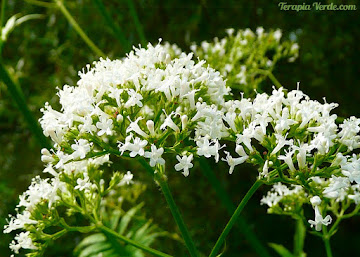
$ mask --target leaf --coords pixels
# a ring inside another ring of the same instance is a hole
[[[82,250],[78,257],[88,257],[90,256],[99,254],[101,252],[105,252],[103,251],[111,249],[111,245],[112,244],[108,243],[100,242],[102,243],[97,243],[89,245]]]
[[[273,243],[269,243],[270,247],[272,247],[280,256],[285,257],[296,257],[293,254],[282,245]]]
[[[113,211],[111,214],[103,213],[103,223],[109,225],[108,227],[114,231],[143,245],[149,246],[154,242],[157,237],[170,235],[167,232],[159,231],[156,226],[152,224],[151,220],[146,220],[139,212],[143,205],[142,203],[125,212],[125,213],[118,209]],[[100,255],[103,257],[114,257],[118,256],[137,257],[145,257],[144,253],[139,249],[131,245],[125,244],[116,237],[110,233],[97,233],[89,236],[83,239],[74,250],[74,255],[80,257],[96,257]]]
[[[109,227],[113,230],[115,230],[118,225],[122,212],[119,210],[115,210],[112,214],[110,218],[109,225]]]
[[[11,17],[8,20],[3,28],[1,28],[1,39],[3,42],[6,41],[9,35],[15,28],[15,27],[20,25],[25,22],[29,20],[36,19],[40,19],[46,16],[42,15],[43,14],[32,14],[26,15],[22,17],[18,18],[19,14],[16,14]]]
[[[121,220],[120,224],[119,225],[118,233],[123,235],[128,225],[132,218],[139,209],[142,208],[143,204],[139,204],[131,209],[127,212],[125,214]]]
[[[80,250],[80,249],[92,244],[100,242],[102,242],[106,241],[106,236],[104,234],[100,233],[95,233],[97,234],[93,234],[83,239],[77,246],[74,250],[74,253],[78,253]]]

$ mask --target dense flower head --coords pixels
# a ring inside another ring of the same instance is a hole
[[[284,182],[301,186],[307,200],[302,202],[310,204],[310,199],[316,196],[327,200],[322,202],[321,206],[315,208],[315,221],[310,222],[317,230],[321,230],[321,225],[328,225],[332,222],[330,216],[322,217],[319,210],[335,210],[332,206],[339,202],[359,204],[359,157],[351,151],[358,148],[359,119],[352,117],[344,120],[342,124],[336,124],[337,116],[330,112],[338,105],[334,103],[322,103],[312,100],[298,89],[286,93],[281,89],[274,89],[271,95],[264,94],[257,94],[254,100],[244,99],[225,102],[227,109],[224,115],[235,117],[233,124],[228,128],[229,138],[233,138],[237,144],[237,158],[246,157],[246,161],[254,164],[259,165],[259,178],[270,185],[279,179]],[[261,202],[268,204],[271,210],[280,202],[284,195],[278,193],[279,184]],[[235,161],[230,161],[229,153],[227,159],[230,166],[230,174],[234,169]],[[295,199],[301,194],[297,193]],[[299,201],[293,199],[294,203]]]
[[[253,89],[259,89],[261,83],[269,74],[280,59],[286,59],[292,63],[298,56],[298,44],[287,40],[282,40],[282,33],[280,29],[266,31],[261,26],[254,31],[247,29],[241,29],[237,31],[230,29],[226,30],[227,36],[221,39],[216,37],[213,42],[203,41],[200,45],[193,44],[190,49],[200,58],[205,60],[214,68],[219,71],[223,76],[227,78],[227,83],[231,88],[240,90],[241,92],[245,92],[246,96],[254,95]]]
[[[189,123],[200,128],[197,132],[198,136],[209,134],[213,137],[220,138],[226,134],[222,123],[220,110],[225,102],[225,97],[230,92],[219,72],[206,66],[204,61],[192,61],[192,54],[179,53],[177,48],[159,44],[153,46],[149,44],[147,48],[136,48],[121,60],[101,59],[91,67],[89,65],[79,73],[80,79],[77,86],[65,86],[57,92],[60,99],[61,111],[54,110],[47,102],[43,110],[44,115],[40,120],[45,135],[50,137],[55,143],[57,164],[57,168],[73,161],[78,161],[87,158],[95,152],[99,152],[104,150],[102,142],[115,146],[123,154],[128,154],[132,157],[143,156],[149,159],[153,167],[156,163],[163,163],[161,155],[164,151],[163,144],[165,140],[164,136],[172,132],[177,134],[181,137],[186,137],[190,132]],[[203,115],[208,115],[204,121]],[[155,154],[155,148],[160,150]]]

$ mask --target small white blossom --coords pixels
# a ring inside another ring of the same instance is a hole
[[[248,158],[248,156],[246,156],[235,158],[232,157],[229,152],[225,151],[224,151],[227,156],[225,157],[227,158],[222,158],[222,160],[227,162],[230,167],[229,172],[229,174],[232,174],[235,166],[244,163]]]
[[[75,140],[75,144],[72,144],[71,147],[74,151],[71,155],[73,159],[79,159],[77,158],[83,159],[85,158],[87,153],[90,152],[91,144],[87,140],[83,139],[78,139],[80,140]]]
[[[189,169],[193,167],[193,164],[191,163],[193,159],[193,154],[188,155],[190,156],[183,155],[181,158],[178,154],[176,157],[179,162],[179,163],[174,166],[175,170],[178,171],[183,170],[183,174],[186,178],[189,174]]]
[[[108,118],[105,116],[100,116],[100,121],[96,123],[96,127],[99,129],[100,129],[97,134],[99,136],[101,136],[105,134],[108,135],[112,135],[113,133],[112,128],[113,130],[113,120]]]
[[[164,151],[164,150],[162,147],[158,149],[157,148],[153,143],[151,146],[151,152],[145,152],[144,156],[147,158],[150,158],[150,166],[154,167],[157,164],[165,165],[165,160],[161,157]]]
[[[315,214],[315,220],[308,220],[309,223],[311,227],[313,227],[315,226],[316,231],[321,231],[322,229],[322,225],[328,226],[332,221],[332,219],[330,215],[327,215],[324,219],[322,216],[320,212],[318,204],[314,206]]]

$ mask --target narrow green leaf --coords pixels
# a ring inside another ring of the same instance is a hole
[[[142,203],[132,208],[127,212],[125,214],[122,218],[119,225],[118,233],[122,235],[125,231],[129,224],[132,218],[135,214],[138,211],[142,208],[144,204]]]
[[[105,235],[101,233],[98,233],[91,235],[85,238],[78,244],[74,250],[74,253],[77,254],[83,248],[89,245],[100,242],[104,242],[106,239]]]
[[[269,243],[270,247],[271,247],[282,257],[296,257],[293,254],[282,245],[273,243]]]
[[[81,252],[78,257],[88,257],[92,255],[100,253],[105,251],[111,249],[111,244],[107,243],[106,243],[100,242],[102,243],[92,244],[84,248]]]
[[[113,211],[111,215],[109,223],[109,227],[113,230],[115,230],[119,223],[122,212],[119,210],[117,209]]]

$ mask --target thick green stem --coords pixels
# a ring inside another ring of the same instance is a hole
[[[327,256],[328,257],[333,257],[330,243],[330,237],[331,237],[328,232],[326,226],[323,226],[323,235],[322,237],[324,244]]]
[[[330,243],[330,238],[325,238],[323,239],[324,243],[327,256],[328,257],[333,257],[331,248]]]
[[[27,123],[30,130],[35,136],[42,147],[51,148],[49,142],[43,133],[38,123],[30,111],[28,107],[24,96],[22,92],[20,87],[15,83],[6,69],[6,68],[2,62],[0,62],[0,77],[6,86],[11,96],[24,116],[25,120]]]
[[[233,214],[223,231],[218,239],[209,256],[209,257],[213,257],[217,256],[217,254],[222,246],[227,236],[234,225],[237,219],[241,212],[244,208],[247,203],[252,196],[263,183],[262,181],[258,180],[257,180],[249,190],[244,197]]]
[[[172,257],[172,256],[159,251],[143,245],[137,243],[137,242],[123,236],[110,229],[103,225],[99,225],[98,228],[105,233],[109,234],[128,244],[140,249],[155,256],[164,257]]]
[[[147,172],[152,176],[159,185],[163,193],[171,212],[176,223],[181,233],[184,240],[186,246],[192,257],[198,257],[199,255],[194,243],[186,226],[183,220],[180,212],[174,200],[164,174],[164,166],[159,166],[160,170],[155,172],[153,168],[143,159],[139,159],[140,164],[144,167]]]
[[[181,233],[184,240],[186,246],[189,252],[192,257],[198,257],[199,255],[194,243],[186,226],[183,220],[180,212],[174,200],[169,187],[165,179],[163,174],[160,173],[162,172],[157,172],[153,174],[155,179],[159,185],[162,191],[167,202],[174,219]]]
[[[69,22],[84,41],[93,51],[93,52],[99,56],[104,57],[106,57],[105,53],[102,52],[90,39],[81,28],[69,12],[66,8],[61,0],[55,0],[56,3],[60,10]]]
[[[203,173],[207,178],[217,194],[221,201],[224,206],[227,210],[230,215],[235,211],[236,207],[222,185],[220,184],[218,179],[211,168],[206,159],[202,158],[199,161]],[[260,257],[271,257],[267,250],[262,244],[254,232],[247,224],[246,220],[240,216],[237,221],[236,225],[240,228],[239,230],[245,237],[249,243]]]

